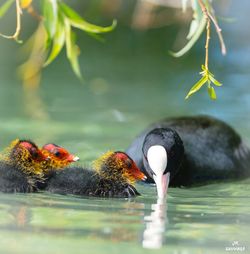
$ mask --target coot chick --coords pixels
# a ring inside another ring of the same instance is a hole
[[[5,151],[1,157],[0,166],[0,191],[5,193],[22,192],[31,192],[36,191],[36,182],[42,179],[43,174],[41,164],[46,161],[46,157],[39,149],[36,144],[29,140],[14,140],[11,144]]]
[[[51,171],[56,170],[60,170],[64,168],[70,164],[79,160],[79,157],[72,154],[64,148],[55,144],[51,143],[47,143],[49,144],[44,145],[41,150],[44,155],[48,158],[45,165],[44,164],[43,172],[47,175],[48,173],[49,175]]]
[[[135,180],[144,180],[145,176],[137,167],[133,160],[126,154],[122,152],[108,152],[94,162],[93,167],[94,170],[80,167],[72,167],[66,168],[60,171],[56,171],[49,181],[46,190],[53,193],[64,194],[71,194],[83,196],[106,197],[130,197],[139,195],[134,186]]]
[[[168,182],[170,179],[170,186],[186,186],[201,185],[221,181],[238,179],[246,177],[250,175],[250,150],[244,143],[238,133],[232,127],[220,120],[207,116],[194,116],[190,117],[169,118],[152,125],[135,139],[126,151],[145,174],[149,182],[156,182],[159,197],[160,196],[165,196],[167,189]]]

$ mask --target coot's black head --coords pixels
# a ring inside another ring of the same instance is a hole
[[[160,197],[164,197],[166,194],[170,178],[174,177],[178,171],[182,161],[184,153],[183,143],[177,132],[171,129],[167,128],[156,128],[149,132],[145,137],[142,150],[143,154],[143,160],[144,166],[149,176],[156,182],[158,195]]]

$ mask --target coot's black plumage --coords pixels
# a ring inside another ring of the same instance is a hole
[[[238,133],[234,129],[224,122],[208,116],[195,116],[190,117],[169,118],[152,125],[135,139],[126,151],[129,156],[136,162],[138,166],[148,177],[148,181],[153,182],[152,175],[152,170],[146,165],[147,159],[147,147],[153,146],[159,144],[159,139],[161,145],[168,148],[174,135],[178,135],[183,142],[184,150],[184,155],[181,159],[182,148],[181,143],[175,152],[171,147],[171,153],[167,151],[168,157],[168,163],[176,163],[175,169],[172,167],[173,174],[171,174],[170,186],[186,186],[206,184],[211,182],[218,181],[243,178],[250,175],[250,151],[243,141]],[[169,136],[161,139],[161,132],[167,132]]]
[[[70,194],[84,196],[107,197],[131,197],[139,194],[133,185],[135,180],[142,180],[145,178],[144,174],[140,171],[132,160],[124,152],[109,152],[103,156],[94,163],[94,170],[80,167],[74,167],[66,168],[60,171],[55,171],[48,181],[45,190],[53,193],[64,194]]]

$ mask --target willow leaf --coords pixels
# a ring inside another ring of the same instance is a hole
[[[102,43],[106,42],[105,41],[105,38],[100,35],[101,34],[91,33],[87,32],[87,34],[91,37],[92,37],[98,41]]]
[[[63,12],[69,19],[72,26],[79,29],[89,33],[106,33],[112,31],[116,27],[117,23],[116,19],[115,21],[114,19],[111,26],[103,27],[92,24],[84,20],[81,16],[68,6],[65,4],[61,2],[60,5],[61,8]]]
[[[206,69],[205,64],[204,66],[202,63],[201,68],[203,71],[207,71],[207,67]]]
[[[70,58],[71,56],[71,46],[72,48],[71,39],[71,27],[69,22],[67,18],[64,19],[65,36],[66,44],[66,48],[67,58]]]
[[[201,65],[201,67],[203,71],[199,73],[204,75],[206,72],[206,76],[207,75],[214,77],[214,74],[209,71],[210,70],[206,68],[205,65]]]
[[[48,34],[49,39],[53,38],[54,35],[56,30],[57,20],[58,15],[57,14],[57,1],[55,0],[43,0],[43,9],[44,25]]]
[[[205,76],[203,76],[190,90],[186,96],[185,99],[187,99],[192,95],[195,93],[207,82],[208,78]]]
[[[59,2],[59,6],[61,9],[61,10],[68,18],[76,20],[82,20],[82,17],[80,15],[67,5],[62,2]]]
[[[82,77],[80,69],[78,60],[79,50],[78,46],[75,44],[76,38],[75,34],[72,32],[69,20],[66,17],[64,23],[65,30],[66,44],[67,57],[69,60],[72,68],[77,77],[81,79]]]
[[[57,25],[56,27],[56,31],[53,40],[53,45],[49,56],[47,60],[44,65],[44,67],[50,64],[58,55],[61,51],[64,45],[65,41],[65,32],[64,25],[60,19],[58,19]]]
[[[193,37],[199,26],[199,24],[198,20],[194,19],[191,21],[191,22],[188,34],[186,38],[188,40],[189,40]]]
[[[116,19],[115,21],[114,19],[111,26],[103,27],[95,25],[89,23],[84,20],[78,21],[71,20],[71,25],[74,27],[89,33],[94,33],[98,34],[101,33],[106,33],[112,31],[116,27],[117,23]]]
[[[214,85],[218,86],[222,86],[222,83],[221,83],[217,80],[213,77],[215,76],[209,75],[209,78]]]
[[[216,100],[217,97],[216,94],[214,87],[210,86],[208,86],[208,93],[210,97],[212,100]]]
[[[183,48],[177,52],[170,51],[169,53],[173,56],[176,57],[180,57],[187,53],[193,46],[199,38],[200,37],[202,33],[205,28],[206,24],[206,18],[203,16],[196,31],[193,36]]]
[[[7,0],[0,8],[0,18],[4,16],[11,6],[13,4],[14,0]]]

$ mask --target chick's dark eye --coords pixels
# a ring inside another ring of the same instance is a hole
[[[133,167],[132,166],[132,161],[129,159],[128,158],[125,162],[126,166],[129,168]]]
[[[61,153],[58,151],[57,151],[53,154],[57,157],[60,157]]]
[[[32,152],[32,157],[36,159],[36,158],[40,157],[39,156],[37,152]]]
[[[36,149],[32,148],[30,150],[30,155],[31,153],[32,157],[36,159],[36,157],[37,159],[39,155]]]

